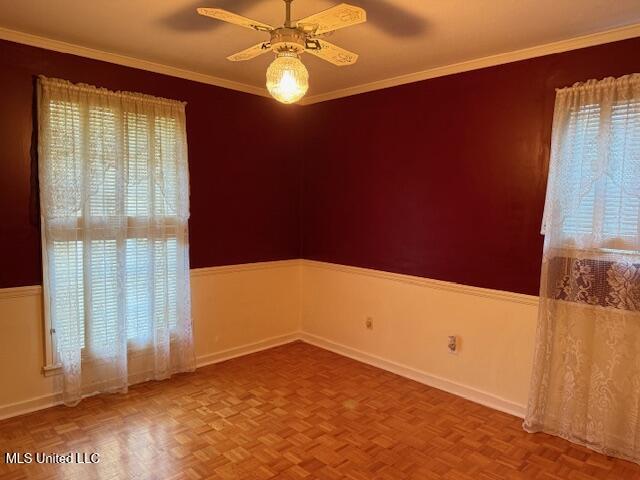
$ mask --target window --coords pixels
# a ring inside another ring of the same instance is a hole
[[[562,91],[559,92],[560,112],[554,124],[554,154],[551,167],[545,215],[546,232],[549,218],[553,217],[563,243],[588,248],[598,248],[624,250],[637,250],[640,219],[640,100],[624,92],[613,100],[602,99],[596,92],[588,98],[583,94],[577,101],[575,94],[570,104],[563,105]]]
[[[156,365],[159,353],[171,362],[170,346],[191,339],[187,229],[188,209],[188,178],[183,103],[128,93],[115,93],[87,86],[78,86],[62,81],[41,78],[39,102],[39,151],[44,268],[47,318],[53,331],[51,362],[58,363],[102,360],[107,364],[117,363],[116,358],[126,358],[127,353],[151,351]]]
[[[638,219],[640,215],[640,198],[632,182],[637,181],[639,172],[634,170],[634,163],[640,154],[640,142],[627,133],[635,129],[640,129],[640,102],[622,102],[612,107],[611,119],[608,125],[611,145],[607,153],[612,157],[610,161],[615,167],[604,175],[601,182],[596,181],[598,172],[591,167],[598,164],[600,119],[601,111],[599,105],[588,105],[571,114],[567,136],[570,143],[572,163],[567,184],[571,190],[575,191],[581,200],[575,211],[566,217],[563,228],[567,234],[592,234],[598,215],[602,216],[602,225],[603,247],[608,244],[622,246],[635,238],[637,234]],[[599,187],[603,189],[603,201],[601,205],[596,205],[596,191]]]
[[[640,417],[636,414],[640,399],[638,384],[640,360],[639,338],[640,298],[640,73],[621,77],[589,81],[558,90],[556,94],[549,175],[543,229],[545,236],[541,270],[538,324],[529,401],[524,427],[528,431],[546,431],[610,454],[640,461]]]
[[[81,187],[75,179],[82,181],[83,141],[88,136],[89,191],[87,204],[75,208],[76,223],[69,225],[71,237],[84,236],[84,228],[96,227],[104,232],[87,244],[87,252],[83,251],[84,243],[76,240],[54,241],[52,252],[58,295],[77,297],[73,303],[83,306],[88,312],[75,311],[69,308],[69,302],[54,302],[53,329],[76,334],[77,338],[67,335],[59,341],[99,347],[109,344],[116,334],[118,309],[118,282],[116,264],[124,259],[126,290],[126,321],[128,341],[141,344],[151,335],[149,319],[166,309],[169,313],[169,326],[175,326],[176,312],[176,235],[169,234],[160,240],[151,241],[145,237],[149,222],[160,222],[170,230],[177,220],[169,205],[176,194],[176,123],[172,118],[153,117],[156,168],[162,171],[163,181],[150,184],[149,147],[150,122],[145,114],[127,113],[124,118],[124,134],[127,139],[124,152],[124,207],[127,222],[122,229],[105,227],[118,219],[117,212],[120,192],[117,187],[116,126],[114,110],[108,108],[88,106],[86,113],[88,122],[81,122],[82,110],[77,103],[50,101],[49,137],[52,145],[50,160],[54,169],[71,170],[66,176],[75,180],[68,185],[75,190]],[[91,301],[85,304],[83,283],[85,279],[91,287]],[[78,323],[77,328],[71,328],[79,315],[92,319],[90,330],[83,321]],[[147,288],[151,273],[157,277],[153,292]],[[150,266],[154,260],[158,262],[152,273]],[[119,251],[124,249],[123,259],[119,259]]]

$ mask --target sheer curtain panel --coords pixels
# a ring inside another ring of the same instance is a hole
[[[560,436],[604,453],[640,462],[640,73],[616,79],[593,80],[557,91],[553,127],[550,168],[543,226],[545,237],[541,279],[539,318],[530,396],[524,427],[529,431],[542,431]]]
[[[63,399],[67,405],[76,404],[84,395],[99,392],[126,391],[129,384],[151,379],[163,379],[176,372],[193,370],[195,366],[191,322],[188,245],[189,192],[184,103],[135,93],[117,92],[40,76],[38,83],[38,152],[45,304],[45,313],[52,330],[52,347],[55,361],[62,367]]]

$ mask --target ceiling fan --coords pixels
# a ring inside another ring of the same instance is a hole
[[[299,58],[302,53],[307,52],[338,66],[352,65],[357,61],[358,55],[335,45],[321,38],[324,34],[346,27],[366,22],[366,11],[359,7],[343,3],[297,21],[291,21],[291,4],[293,0],[285,0],[285,24],[277,28],[222,9],[214,8],[197,8],[199,14],[261,32],[270,33],[270,41],[259,43],[226,58],[231,61],[247,61],[269,51],[275,52],[276,57],[266,71],[267,89],[274,98],[283,103],[295,103],[306,94],[308,87],[308,71]]]

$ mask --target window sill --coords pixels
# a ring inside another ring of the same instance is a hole
[[[53,364],[55,365],[45,365],[42,369],[42,373],[44,377],[50,377],[60,375],[62,374],[62,365],[58,364]]]

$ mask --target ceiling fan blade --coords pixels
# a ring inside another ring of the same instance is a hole
[[[350,26],[365,22],[366,20],[366,12],[363,8],[343,3],[297,21],[297,25],[306,32],[315,35],[319,35]]]
[[[269,42],[262,42],[227,57],[228,60],[236,62],[249,60],[258,56],[264,53],[271,51],[271,46]]]
[[[218,8],[205,8],[201,7],[196,9],[198,14],[244,27],[260,31],[270,31],[274,29],[274,27],[264,23],[256,21],[246,17]]]
[[[358,54],[349,51],[321,39],[315,39],[312,41],[321,47],[317,49],[306,49],[305,51],[333,64],[339,66],[346,66],[355,64],[358,58]]]

